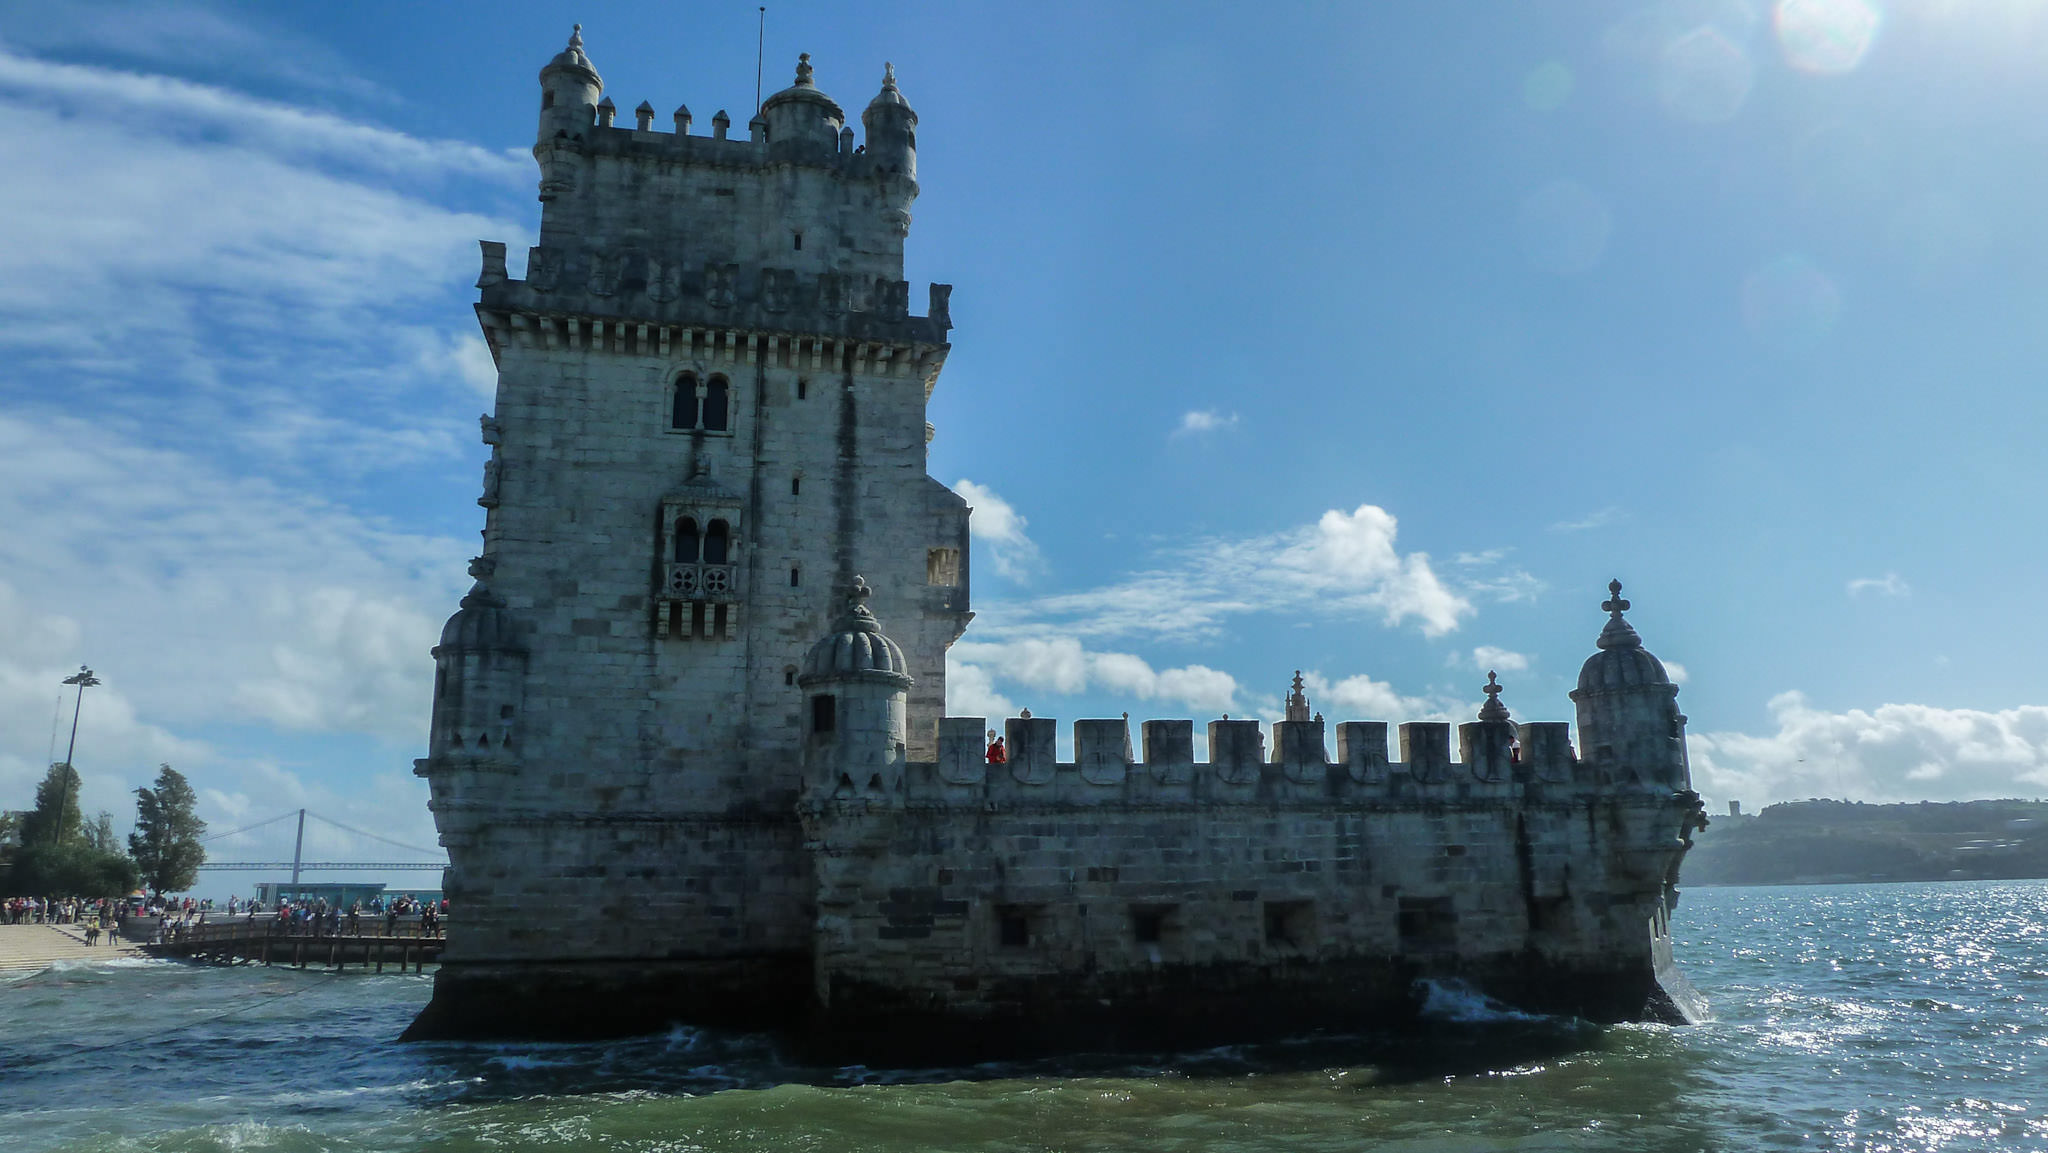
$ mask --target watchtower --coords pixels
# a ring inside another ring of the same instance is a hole
[[[694,981],[705,1001],[775,998],[779,962],[807,957],[813,893],[794,808],[802,781],[805,694],[798,677],[811,644],[835,619],[857,572],[873,580],[873,610],[891,623],[907,691],[906,755],[932,759],[945,688],[945,652],[968,623],[967,505],[926,473],[927,403],[949,349],[949,285],[930,285],[925,315],[914,315],[902,263],[916,194],[915,117],[890,68],[861,118],[865,144],[801,56],[792,85],[768,97],[741,139],[722,109],[702,136],[685,106],[661,132],[646,101],[622,124],[578,28],[542,71],[534,155],[539,168],[540,236],[515,279],[503,243],[483,242],[476,312],[498,370],[495,410],[481,422],[489,446],[480,582],[463,611],[489,615],[488,637],[466,624],[437,650],[436,722],[428,757],[419,762],[452,863],[445,887],[462,914],[428,1018],[523,995],[546,965],[573,962],[588,976],[613,963],[632,980]],[[593,975],[592,994],[617,995],[620,984]]]

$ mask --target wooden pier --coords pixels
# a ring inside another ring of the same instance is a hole
[[[352,964],[365,971],[385,972],[388,963],[398,972],[421,972],[428,961],[438,961],[446,937],[421,933],[418,923],[400,924],[387,934],[381,925],[366,925],[372,932],[331,934],[281,933],[271,918],[248,919],[232,918],[195,925],[165,942],[147,944],[141,947],[152,956],[227,964],[285,965],[296,968],[322,968],[343,971]]]

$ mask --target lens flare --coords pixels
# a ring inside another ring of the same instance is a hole
[[[1846,73],[1856,68],[1870,49],[1881,23],[1881,11],[1866,0],[1778,0],[1772,18],[1779,46],[1787,61],[1794,67],[1806,72],[1825,75]]]
[[[1658,72],[1659,94],[1662,104],[1674,116],[1697,123],[1720,123],[1732,119],[1746,102],[1754,82],[1754,66],[1743,48],[1715,26],[1702,25],[1670,42],[1664,49]]]
[[[1576,83],[1573,71],[1561,61],[1548,60],[1534,68],[1525,76],[1522,88],[1522,98],[1526,106],[1534,110],[1547,112],[1559,108],[1570,98]]]

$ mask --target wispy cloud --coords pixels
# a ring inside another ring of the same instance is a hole
[[[1236,428],[1241,417],[1235,412],[1226,414],[1214,409],[1188,411],[1184,413],[1179,424],[1170,435],[1174,438],[1222,431]]]
[[[1529,658],[1524,654],[1493,646],[1482,645],[1474,648],[1471,654],[1473,663],[1476,668],[1506,672],[1524,671],[1530,666]]]
[[[1627,513],[1615,506],[1607,506],[1578,519],[1556,522],[1549,526],[1550,531],[1566,533],[1592,530],[1610,525],[1626,518]]]
[[[1907,582],[1892,572],[1888,572],[1881,578],[1857,578],[1847,582],[1846,591],[1851,598],[1861,597],[1864,593],[1871,593],[1893,598],[1901,598],[1910,595],[1911,589]]]
[[[1050,633],[991,642],[963,640],[949,653],[949,678],[968,668],[968,696],[979,693],[986,704],[993,692],[981,686],[987,682],[1000,682],[1012,691],[1029,690],[1066,697],[1097,690],[1145,701],[1163,701],[1188,710],[1220,712],[1234,709],[1239,687],[1233,676],[1199,664],[1158,670],[1142,658],[1131,653],[1090,651],[1079,638]],[[949,712],[962,715],[955,701],[953,684],[949,681]],[[1008,705],[1008,698],[995,698]]]
[[[970,538],[983,542],[987,548],[989,557],[999,574],[1014,581],[1027,582],[1042,566],[1038,547],[1026,533],[1028,522],[1013,506],[988,487],[964,478],[952,486],[972,508],[969,524]]]
[[[1312,612],[1325,617],[1370,613],[1391,627],[1413,622],[1429,637],[1452,631],[1473,609],[1471,603],[1437,577],[1426,553],[1402,553],[1396,548],[1397,520],[1379,506],[1363,505],[1352,511],[1329,510],[1314,524],[1252,538],[1212,538],[1160,554],[1161,564],[1092,589],[1040,597],[1014,607],[1018,624],[1056,622],[1077,636],[1092,637],[1143,635],[1190,638],[1212,635],[1228,617],[1256,611]]]

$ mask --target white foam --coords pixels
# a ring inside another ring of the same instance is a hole
[[[1545,1015],[1524,1012],[1505,1005],[1458,981],[1425,979],[1419,983],[1427,993],[1420,1013],[1426,1019],[1463,1024],[1526,1023],[1550,1020]]]

